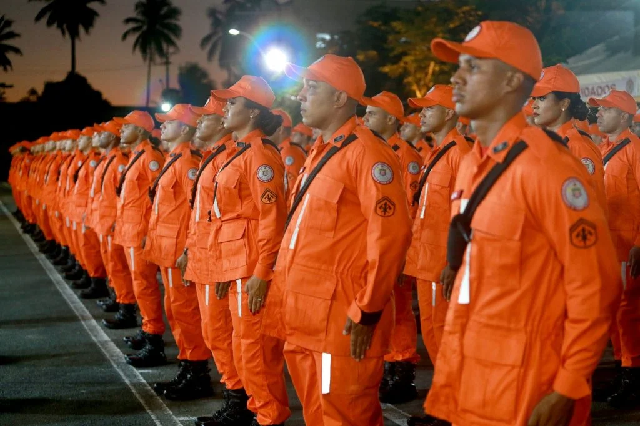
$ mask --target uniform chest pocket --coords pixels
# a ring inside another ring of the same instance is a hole
[[[216,200],[222,211],[228,211],[237,207],[240,203],[240,175],[239,171],[232,169],[226,169],[216,177],[217,186],[216,195]]]
[[[234,221],[222,223],[218,237],[218,242],[220,247],[223,272],[247,265],[247,248],[245,240],[246,226],[246,221]]]
[[[127,172],[123,188],[123,192],[136,196],[141,193],[140,189],[140,185],[138,181],[140,177],[140,171],[135,167]]]
[[[426,203],[427,213],[430,215],[443,215],[450,216],[450,200],[451,172],[447,169],[442,170],[432,170],[427,179],[427,183],[423,188],[422,197],[426,197],[427,202]]]
[[[159,201],[161,204],[172,205],[175,203],[174,191],[177,183],[177,181],[173,173],[167,172],[161,178],[158,185]]]
[[[338,209],[338,202],[344,189],[344,184],[327,176],[317,175],[308,190],[309,199],[305,215],[310,215],[304,222],[306,227],[318,233],[331,237],[334,235],[337,221]]]
[[[520,288],[520,266],[522,258],[522,235],[525,218],[524,212],[517,207],[487,199],[485,199],[477,210],[472,221],[472,248],[470,266],[472,270],[485,290],[492,292]]]

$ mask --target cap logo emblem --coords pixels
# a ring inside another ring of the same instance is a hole
[[[542,70],[541,73],[539,81],[541,81],[543,79],[545,72],[546,71]]]
[[[481,26],[477,26],[469,32],[464,41],[467,42],[468,42],[476,38],[480,32],[481,30]]]

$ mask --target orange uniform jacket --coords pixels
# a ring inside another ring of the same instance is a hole
[[[569,121],[559,128],[557,132],[567,143],[569,149],[582,163],[586,168],[591,178],[589,181],[596,193],[598,203],[606,213],[607,209],[604,181],[604,170],[601,153],[598,147],[587,134],[581,133],[576,126],[577,121]]]
[[[151,212],[151,203],[148,192],[149,189],[159,174],[164,164],[164,155],[160,150],[152,145],[150,141],[146,140],[140,144],[131,152],[129,162],[123,173],[125,176],[117,204],[117,213],[116,228],[114,236],[114,242],[125,247],[137,247],[141,245],[142,239],[146,236]]]
[[[186,243],[190,210],[189,201],[202,155],[199,151],[192,151],[189,143],[182,143],[171,152],[158,180],[150,218],[147,241],[144,250],[144,255],[146,259],[162,267],[169,268],[175,268],[177,258],[181,255]]]
[[[217,142],[209,153],[203,156],[203,162],[222,145],[226,147],[224,151],[219,154],[203,169],[198,171],[201,176],[197,177],[195,198],[192,209],[186,246],[189,250],[187,270],[184,279],[201,284],[210,284],[214,282],[209,278],[209,264],[212,260],[208,248],[208,242],[211,232],[211,223],[209,219],[213,202],[213,192],[215,176],[219,168],[235,151],[235,144],[230,133]]]
[[[446,255],[447,239],[450,220],[451,199],[462,158],[471,150],[468,141],[454,128],[443,140],[439,147],[432,150],[426,158],[420,178],[425,169],[442,148],[451,142],[455,142],[455,146],[448,150],[431,171],[421,192],[416,217],[413,224],[413,234],[411,244],[407,254],[407,259],[404,274],[432,282],[439,282],[441,273],[446,265]]]
[[[286,279],[284,318],[287,342],[313,351],[342,356],[350,356],[350,337],[342,334],[348,315],[354,322],[377,323],[371,346],[366,355],[370,357],[382,357],[388,352],[390,335],[394,324],[392,293],[409,245],[411,224],[398,158],[388,144],[363,126],[357,126],[354,116],[334,133],[330,141],[325,143],[319,138],[306,161],[304,171],[296,183],[296,191],[328,150],[354,134],[358,138],[330,159],[312,182],[295,212],[284,236],[278,260],[278,270],[283,267]]]
[[[86,161],[87,155],[79,150],[76,150],[68,164],[63,184],[64,188],[63,192],[64,194],[64,205],[60,207],[64,214],[65,218],[69,218],[72,223],[74,221],[75,213],[75,204],[74,200],[75,184],[76,174]]]
[[[412,206],[412,199],[419,185],[421,165],[423,160],[416,148],[409,143],[400,138],[398,134],[394,134],[387,142],[391,147],[399,158],[407,201],[411,217],[414,218],[416,213],[416,206]]]
[[[423,159],[425,159],[429,154],[432,150],[431,146],[427,143],[425,139],[420,139],[415,145],[416,150],[418,151]]]
[[[102,235],[112,235],[111,229],[117,218],[117,210],[118,198],[116,193],[116,189],[121,175],[125,169],[131,157],[128,152],[124,152],[118,147],[114,147],[105,157],[103,161],[104,165],[99,174],[95,176],[96,182],[94,190],[97,202],[95,205],[95,229],[97,234]]]
[[[43,181],[44,183],[42,194],[42,202],[46,204],[46,209],[52,212],[56,210],[56,194],[58,186],[60,167],[64,160],[63,154],[59,151],[51,154],[52,159],[47,163]]]
[[[550,139],[544,131],[527,125],[523,114],[516,114],[499,132],[484,157],[479,142],[461,162],[452,209],[453,214],[459,213],[481,180],[497,162],[503,161],[510,148],[521,139],[530,146],[506,170],[477,209],[471,224],[472,232],[465,258],[457,275],[447,317],[435,375],[426,402],[426,412],[456,424],[471,426],[526,425],[533,409],[543,397],[554,391],[573,399],[588,397],[591,392],[590,379],[606,344],[612,316],[620,295],[619,271],[603,211],[595,202],[595,192],[586,183],[589,177],[583,165],[561,144]],[[589,415],[588,403],[580,413],[574,412],[574,421]]]
[[[605,168],[605,185],[609,217],[609,224],[619,261],[626,262],[628,258],[630,249],[634,246],[640,246],[640,139],[629,130],[619,135],[616,143],[607,142],[604,148],[603,157],[619,143],[628,138],[632,141],[629,144],[611,158]]]
[[[279,147],[283,162],[284,162],[286,175],[285,182],[286,199],[289,203],[292,190],[300,171],[304,164],[307,156],[307,153],[303,147],[293,142],[288,138],[281,143]]]
[[[271,280],[278,249],[281,242],[286,216],[286,203],[284,191],[284,165],[277,149],[263,142],[264,135],[258,130],[254,130],[241,141],[236,143],[238,154],[247,143],[252,146],[230,163],[231,157],[224,163],[229,165],[218,172],[215,180],[213,205],[211,209],[211,215],[213,223],[209,244],[213,259],[218,259],[222,264],[210,269],[212,282],[223,282],[255,276],[263,280]]]
[[[92,150],[88,154],[77,171],[77,175],[72,177],[72,181],[75,176],[75,185],[72,194],[70,213],[69,215],[70,219],[78,223],[82,223],[83,217],[86,213],[93,176],[101,156],[100,152]]]

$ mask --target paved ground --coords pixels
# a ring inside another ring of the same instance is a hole
[[[173,425],[191,425],[195,416],[208,414],[220,407],[222,387],[214,370],[216,396],[208,400],[181,403],[159,400],[147,384],[171,379],[178,369],[175,362],[163,367],[138,371],[124,363],[123,354],[128,352],[121,338],[130,332],[105,330],[98,322],[109,315],[98,309],[94,302],[81,301],[45,258],[37,253],[35,246],[18,232],[15,222],[5,214],[4,209],[0,206],[0,425]],[[385,408],[385,426],[403,425],[408,414],[420,413],[422,401],[430,384],[433,370],[428,360],[419,365],[417,384],[420,390],[420,399],[405,405]],[[620,413],[609,409],[603,404],[595,404],[593,425],[640,426],[640,411]],[[290,384],[289,391],[293,415],[286,425],[299,426],[304,424],[299,403]],[[596,375],[596,381],[604,380],[610,375],[611,353],[607,353]],[[171,334],[166,332],[167,357],[174,360],[177,353]],[[12,198],[4,189],[0,194],[0,200],[11,212],[14,208]],[[421,346],[421,354],[427,354]]]

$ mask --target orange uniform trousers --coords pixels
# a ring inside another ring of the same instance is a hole
[[[612,343],[614,350],[614,356],[616,360],[622,360],[622,367],[640,367],[640,277],[632,278],[630,274],[630,267],[627,262],[621,262],[621,272],[623,287],[622,298],[615,319],[612,324],[611,337]]]
[[[132,282],[132,276],[127,263],[127,258],[124,248],[112,241],[112,235],[106,236],[99,236],[100,244],[100,252],[107,274],[109,280],[109,284],[114,290],[116,294],[116,299],[117,303],[126,304],[135,304],[136,300]]]
[[[229,292],[229,307],[231,312],[233,328],[232,341],[235,364],[241,380],[247,393],[250,397],[247,405],[248,409],[257,414],[257,420],[260,425],[269,425],[283,423],[291,414],[288,403],[284,374],[283,341],[263,333],[264,308],[255,315],[250,312],[248,304],[248,297],[244,290],[245,279],[233,281]]]
[[[287,366],[297,393],[302,405],[304,418],[306,426],[383,426],[384,424],[378,393],[383,373],[383,358],[366,358],[358,362],[351,357],[337,356],[312,351],[286,342],[284,350]]]
[[[232,390],[241,389],[243,386],[234,361],[232,340],[233,328],[231,315],[229,307],[229,294],[220,300],[216,297],[215,290],[215,285],[195,283],[201,318],[201,325],[202,333],[205,343],[213,355],[214,360],[217,370],[221,376],[220,382],[224,384],[228,390]]]
[[[201,361],[209,359],[211,354],[204,341],[202,333],[200,313],[195,285],[185,285],[182,279],[180,269],[160,267],[161,274],[165,289],[164,306],[169,325],[179,350],[177,358],[180,360]]]
[[[417,353],[417,326],[412,307],[413,293],[413,286],[415,282],[415,278],[404,275],[399,280],[394,289],[395,313],[395,326],[391,336],[390,347],[390,352],[383,359],[388,362],[408,362],[416,365],[420,359]]]
[[[81,264],[91,278],[106,278],[107,274],[105,266],[102,259],[100,242],[98,237],[94,230],[80,225],[79,228],[78,251],[82,260]]]
[[[439,349],[443,334],[445,321],[448,307],[448,303],[444,298],[442,293],[443,288],[442,284],[419,279],[417,279],[417,289],[420,313],[421,329],[422,338],[432,363],[435,365]]]
[[[162,313],[162,299],[157,276],[158,266],[146,260],[143,256],[143,249],[140,247],[123,247],[127,256],[127,262],[131,275],[134,293],[142,318],[142,330],[150,334],[160,335],[164,334],[165,328]]]

